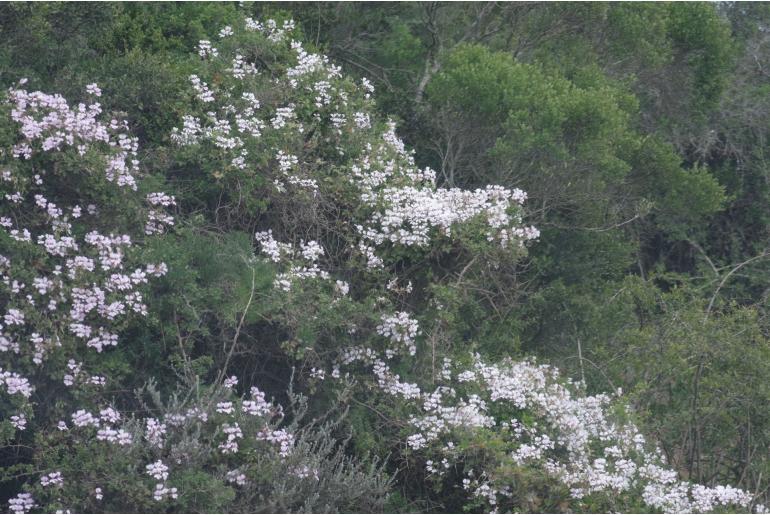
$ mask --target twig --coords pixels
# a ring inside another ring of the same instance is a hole
[[[727,273],[718,286],[710,300],[704,318],[704,324],[710,315],[713,305],[719,292],[724,285],[731,276],[740,269],[745,266],[752,262],[765,257],[770,254],[767,250],[759,255],[751,258],[741,263],[734,267],[731,271]]]
[[[223,366],[219,373],[215,384],[219,384],[226,373],[227,367],[232,356],[239,336],[245,320],[245,318],[253,299],[255,291],[255,277],[256,273],[255,268],[252,267],[252,280],[251,289],[248,301],[240,319],[239,323],[233,338],[231,346]]]

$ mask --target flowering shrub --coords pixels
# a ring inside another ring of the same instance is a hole
[[[389,481],[375,470],[367,470],[343,457],[330,433],[334,426],[300,429],[297,423],[302,416],[304,399],[294,398],[294,422],[281,429],[276,428],[284,416],[282,407],[265,400],[264,393],[253,387],[245,397],[238,397],[230,386],[211,389],[199,385],[199,397],[194,399],[173,398],[164,405],[152,383],[142,394],[155,416],[142,419],[124,417],[114,410],[104,410],[98,415],[83,411],[73,416],[71,427],[62,429],[47,442],[50,447],[71,454],[65,459],[42,457],[40,465],[61,467],[61,471],[45,475],[31,489],[34,502],[48,511],[65,508],[80,511],[157,511],[162,508],[188,512],[195,508],[210,511],[258,511],[271,512],[296,511],[303,506],[344,511],[352,506],[367,505],[374,511],[381,502]],[[358,482],[365,488],[343,497],[339,483]],[[89,453],[101,457],[97,460],[87,458]]]
[[[94,83],[86,88],[93,102],[72,108],[59,96],[13,88],[8,92],[7,107],[20,135],[2,153],[2,234],[4,254],[1,258],[3,319],[0,336],[5,394],[1,402],[5,413],[14,413],[4,422],[20,433],[56,423],[58,428],[66,431],[68,418],[75,427],[98,426],[100,419],[87,410],[101,411],[103,416],[113,417],[108,390],[119,386],[106,374],[99,356],[119,344],[118,333],[130,318],[148,315],[143,293],[150,281],[167,273],[165,263],[140,264],[132,256],[141,241],[141,222],[132,227],[116,215],[115,202],[131,207],[138,218],[155,216],[157,233],[174,221],[169,214],[159,209],[149,211],[136,192],[139,176],[136,140],[127,132],[125,122],[104,115],[96,99],[102,93]],[[41,487],[60,488],[64,480],[58,470],[41,477]],[[44,398],[58,409],[41,411],[34,408]],[[23,495],[17,506],[27,509],[32,505]]]
[[[115,213],[109,202],[127,202],[140,218],[146,211],[136,194],[138,169],[136,141],[126,132],[125,124],[115,119],[104,119],[98,102],[73,109],[59,96],[13,89],[7,93],[11,119],[18,125],[19,137],[11,148],[3,150],[2,193],[6,201],[3,205],[2,237],[7,255],[0,257],[4,306],[0,349],[10,370],[3,371],[8,405],[20,410],[15,429],[24,430],[22,420],[32,420],[32,393],[43,397],[62,391],[61,385],[87,396],[84,403],[99,402],[102,390],[110,379],[89,370],[80,359],[92,352],[98,354],[118,344],[118,331],[127,317],[147,315],[142,291],[149,281],[166,273],[165,263],[138,264],[130,256],[141,232],[103,222]],[[92,192],[78,199],[67,198],[70,188]],[[99,97],[100,89],[92,84],[87,89],[90,96]],[[158,227],[173,223],[171,216],[164,213]],[[23,375],[35,376],[40,383],[33,384]],[[110,195],[96,203],[101,190]]]
[[[323,56],[309,52],[296,40],[294,23],[247,19],[198,44],[200,71],[191,76],[191,107],[171,134],[175,166],[193,162],[221,189],[217,206],[195,215],[182,196],[164,193],[142,179],[137,144],[120,121],[104,116],[97,102],[72,109],[62,97],[11,89],[7,108],[18,132],[3,153],[1,240],[8,251],[1,257],[3,314],[0,341],[4,412],[13,413],[3,424],[4,440],[33,443],[32,454],[5,475],[24,485],[7,503],[12,511],[71,509],[82,511],[372,511],[384,509],[391,482],[380,468],[348,453],[364,450],[388,451],[392,465],[406,465],[416,482],[451,494],[464,509],[711,511],[715,509],[763,510],[748,493],[732,487],[695,485],[679,479],[637,429],[622,401],[604,395],[588,396],[548,366],[509,359],[496,364],[469,350],[473,342],[445,340],[453,312],[444,300],[458,293],[467,270],[494,271],[517,259],[540,233],[522,222],[526,193],[493,185],[471,191],[437,187],[433,170],[419,168],[390,121],[381,121],[372,113],[371,82],[353,83]],[[235,317],[217,319],[199,346],[188,344],[177,324],[179,385],[160,392],[150,376],[134,399],[115,395],[121,385],[108,373],[131,317],[153,316],[153,305],[145,302],[150,281],[175,271],[164,263],[141,263],[142,250],[154,241],[175,242],[173,208],[194,222],[208,219],[221,232],[251,231],[262,265],[273,271],[272,287],[257,288],[257,257],[248,255],[241,266],[251,272],[251,289]],[[290,392],[286,409],[268,398],[256,365],[275,358],[256,344],[279,339],[282,363],[298,369],[297,383],[311,396],[306,403]],[[377,419],[379,441],[370,444],[356,427]],[[89,84],[87,94],[99,97],[99,87]],[[353,409],[353,421],[344,422],[345,409]]]

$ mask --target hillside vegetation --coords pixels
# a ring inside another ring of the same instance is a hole
[[[586,512],[764,512],[770,493],[770,167],[764,153],[770,150],[770,7],[752,3],[47,3],[0,4],[0,504],[9,512]]]

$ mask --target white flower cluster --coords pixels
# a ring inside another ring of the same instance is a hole
[[[172,432],[183,429],[187,422],[206,421],[212,416],[224,415],[230,420],[218,426],[225,439],[218,447],[223,454],[234,456],[240,452],[239,442],[246,437],[251,437],[251,445],[261,440],[277,446],[279,456],[285,458],[290,455],[294,445],[294,435],[285,429],[273,429],[267,425],[255,435],[245,435],[239,423],[239,417],[263,417],[262,423],[267,423],[276,416],[282,416],[283,408],[266,400],[265,395],[257,386],[251,386],[249,399],[243,399],[240,403],[241,409],[237,410],[238,403],[231,401],[221,401],[212,406],[192,407],[185,413],[168,413],[163,419],[151,418],[144,419],[145,431],[145,441],[157,452],[167,450],[167,441],[179,437]],[[98,418],[86,410],[80,410],[72,415],[74,427],[84,430],[90,427],[98,428],[97,440],[123,445],[129,445],[134,443],[130,432],[123,428],[115,429],[109,425],[99,426],[103,424],[118,424],[122,419],[120,413],[110,406],[100,410]],[[145,465],[146,474],[158,481],[153,497],[157,501],[178,498],[177,488],[169,487],[166,483],[170,476],[170,469],[161,459]],[[227,481],[242,486],[246,484],[246,475],[237,470],[227,474]],[[58,484],[60,476],[53,475],[41,479],[41,483],[54,485]],[[227,379],[230,390],[237,385],[238,379],[234,376]],[[68,431],[65,422],[60,422],[60,430]]]
[[[146,466],[146,473],[152,477],[158,480],[163,480],[165,481],[168,477],[168,467],[160,460],[157,461]]]
[[[60,205],[48,196],[42,174],[25,177],[21,167],[15,174],[3,173],[3,179],[25,185],[26,191],[13,193],[19,201],[9,206],[13,215],[0,217],[3,226],[20,245],[36,243],[44,249],[49,259],[38,262],[30,290],[21,282],[6,275],[2,276],[2,286],[10,290],[14,300],[6,306],[0,329],[0,351],[21,353],[20,339],[27,340],[32,344],[24,347],[34,365],[39,366],[62,347],[62,339],[68,332],[99,352],[118,343],[118,337],[108,327],[120,317],[131,313],[146,314],[146,307],[137,288],[148,282],[147,277],[165,274],[165,265],[149,265],[130,274],[122,272],[126,264],[124,249],[132,245],[129,235],[103,235],[93,229],[81,239],[75,237],[71,220],[83,218],[84,211],[78,203],[71,207]],[[125,132],[126,123],[113,119],[103,123],[99,104],[81,105],[74,109],[60,96],[14,89],[9,94],[13,121],[18,125],[22,140],[10,155],[27,159],[38,153],[58,153],[73,149],[80,155],[90,152],[104,163],[105,178],[123,188],[136,189],[137,141]],[[62,374],[66,386],[105,386],[107,380],[104,376],[86,374],[75,360],[65,358],[67,369]],[[0,369],[0,381],[7,395],[19,394],[27,399],[35,387],[18,373]],[[100,426],[99,420],[86,410],[73,409],[72,419],[76,427]],[[25,414],[11,416],[12,424],[21,431],[27,426]],[[97,97],[102,93],[95,83],[87,86],[88,94]],[[89,204],[85,210],[91,217],[99,212],[96,206]],[[13,220],[25,220],[29,227],[14,228]],[[169,197],[159,193],[150,198],[165,202]],[[6,269],[9,263],[3,257],[2,264]],[[44,334],[38,327],[44,327],[50,336]]]
[[[88,94],[93,95],[97,97],[100,97],[102,92],[101,90],[96,83],[93,83],[86,86],[86,90]]]
[[[332,79],[340,76],[340,68],[330,64],[327,57],[317,54],[311,54],[306,52],[300,42],[292,41],[291,46],[297,55],[297,65],[288,69],[286,75],[292,87],[296,88],[298,85],[298,78],[317,73],[324,73],[327,79]],[[321,102],[322,105],[328,105],[330,102]],[[322,88],[328,90],[328,85]]]
[[[290,455],[294,445],[295,440],[294,435],[284,429],[276,430],[271,430],[265,429],[257,434],[257,440],[267,441],[279,445],[279,455],[283,457],[287,457]]]
[[[237,453],[239,449],[238,440],[243,438],[243,434],[237,422],[231,425],[227,424],[222,425],[222,430],[227,436],[227,440],[219,445],[219,448],[223,454],[233,454]]]
[[[288,271],[278,274],[274,282],[274,287],[287,292],[291,290],[293,284],[298,280],[315,279],[313,278],[329,279],[330,275],[325,271],[321,270],[317,262],[324,254],[323,248],[315,241],[301,242],[298,250],[290,244],[278,242],[273,238],[271,230],[256,233],[256,240],[260,245],[262,252],[268,256],[273,262],[278,263],[285,259],[290,260],[294,259],[301,260],[303,264],[290,266]]]
[[[669,513],[694,512],[708,512],[727,507],[749,508],[753,498],[750,493],[727,486],[706,487],[679,480],[675,471],[667,468],[659,451],[652,453],[646,449],[645,440],[636,427],[629,423],[619,425],[609,414],[610,398],[604,395],[575,397],[567,386],[561,384],[556,370],[544,365],[535,365],[528,362],[511,362],[501,365],[485,364],[477,356],[473,370],[459,373],[469,382],[474,381],[488,394],[488,402],[475,395],[449,403],[456,396],[452,388],[440,387],[431,394],[421,394],[423,415],[412,417],[410,422],[419,431],[407,437],[407,446],[416,451],[449,434],[454,427],[464,428],[502,426],[509,427],[514,438],[513,460],[520,465],[541,466],[548,474],[566,484],[575,500],[596,492],[617,494],[641,488],[643,501],[651,508]],[[536,424],[528,427],[517,421],[496,421],[488,415],[489,403],[509,403],[519,410],[527,410],[536,416]],[[484,497],[493,506],[510,493],[505,477],[490,477],[486,482],[478,483],[474,495]],[[596,446],[604,447],[603,456],[596,458]],[[380,385],[385,393],[397,394]],[[473,483],[466,478],[467,489]]]
[[[436,228],[442,234],[450,238],[453,226],[463,223],[478,217],[483,217],[488,225],[487,236],[490,240],[499,240],[504,246],[510,241],[522,242],[539,237],[539,232],[532,228],[510,227],[520,222],[519,218],[512,219],[508,213],[514,203],[521,203],[527,197],[518,190],[511,191],[498,186],[490,186],[472,191],[457,189],[435,189],[408,186],[399,188],[386,187],[377,194],[366,194],[363,199],[373,204],[385,201],[386,209],[374,213],[368,225],[360,229],[365,239],[377,245],[389,242],[409,246],[427,246],[431,241],[431,229]]]
[[[147,418],[145,421],[145,438],[150,445],[160,448],[164,446],[164,438],[167,432],[167,426],[154,418]]]
[[[201,101],[205,103],[209,103],[214,101],[215,99],[213,92],[209,88],[207,84],[201,80],[198,76],[193,74],[194,75],[190,75],[189,79],[193,87],[197,94],[197,98]]]
[[[242,403],[242,411],[247,414],[253,416],[265,416],[276,412],[276,407],[271,403],[266,400],[264,392],[260,391],[258,387],[251,387],[250,392],[252,399],[250,400],[244,400]]]
[[[301,465],[303,466],[298,466],[292,469],[290,472],[292,475],[300,479],[312,478],[316,481],[320,480],[319,479],[319,474],[318,469],[311,467],[307,465]]]
[[[213,47],[209,40],[200,40],[198,46],[198,53],[201,58],[205,59],[209,57],[217,57],[219,54],[217,49]],[[223,32],[230,28],[230,34],[232,34],[230,27],[224,27]],[[220,32],[220,37],[224,37],[221,34]]]
[[[200,119],[189,115],[185,115],[182,117],[183,123],[183,128],[181,129],[174,127],[170,136],[172,141],[181,146],[187,146],[197,144],[203,131]]]
[[[284,107],[277,108],[275,114],[270,123],[273,129],[282,129],[287,126],[288,122],[296,118],[296,115],[294,111],[294,104],[289,105]]]
[[[280,25],[274,20],[268,19],[264,24],[251,18],[245,18],[246,30],[262,32],[271,42],[276,43],[283,41],[286,35],[291,33],[295,28],[295,24],[294,20],[289,20],[285,21]]]
[[[100,428],[97,432],[97,440],[104,441],[111,443],[117,443],[118,445],[125,446],[133,444],[133,439],[130,433],[123,429],[116,430],[109,426]]]
[[[56,471],[45,475],[41,476],[40,482],[43,487],[53,486],[58,487],[63,485],[63,478],[61,472]]]
[[[246,483],[246,476],[237,469],[226,472],[226,482],[235,484],[239,486],[244,486]]]
[[[176,499],[178,498],[178,491],[176,487],[168,487],[162,483],[158,483],[153,493],[154,500],[158,501],[162,501],[167,498]]]
[[[29,493],[20,493],[16,495],[16,497],[12,498],[8,501],[10,510],[12,512],[15,514],[23,514],[27,513],[32,509],[37,506],[31,494]]]
[[[318,185],[315,179],[303,177],[300,174],[299,162],[297,156],[286,154],[280,149],[276,155],[279,170],[282,176],[281,179],[277,179],[273,182],[279,191],[285,191],[285,184],[288,183],[290,185],[313,192],[317,192]],[[276,119],[274,119],[274,127],[276,127],[275,123]],[[284,123],[282,119],[280,123]]]
[[[362,202],[371,209],[369,218],[355,222],[361,237],[359,246],[370,268],[377,268],[383,264],[375,249],[386,243],[410,246],[428,246],[436,233],[451,238],[453,228],[473,220],[481,220],[486,226],[486,237],[506,247],[512,243],[519,245],[540,235],[536,228],[521,226],[521,205],[526,199],[524,192],[492,186],[472,191],[435,188],[435,172],[428,169],[420,170],[395,133],[395,125],[390,123],[382,135],[381,144],[367,147],[355,163],[350,164],[350,179],[359,187]],[[348,104],[348,92],[339,87],[340,70],[324,56],[307,52],[299,42],[293,41],[289,44],[296,54],[297,64],[286,70],[285,79],[295,90],[303,86],[312,93],[317,109],[331,109],[327,115],[316,115],[309,123],[316,123],[326,117],[341,134],[348,117],[342,112]],[[221,140],[233,143],[219,147],[233,150],[232,162],[238,169],[247,169],[247,155],[241,152],[242,143],[235,133],[260,137],[266,124],[255,117],[255,107],[250,103],[238,106],[229,101],[237,95],[226,93],[227,102],[219,108],[221,115],[209,110],[207,117]],[[302,173],[296,156],[277,147],[277,175],[272,180],[278,192],[286,192],[288,185],[319,194],[319,179]],[[300,122],[293,103],[276,106],[268,125],[274,130],[290,130],[300,133],[304,132],[304,122]],[[175,129],[172,138],[179,143],[187,145],[197,143],[209,129],[203,128],[200,116],[185,115],[182,129]],[[293,22],[286,22],[282,26],[271,20],[261,23],[248,18],[245,23],[247,30],[260,31],[276,44],[284,44],[283,33],[293,29]],[[351,131],[366,132],[375,130],[369,113],[356,111],[349,114]],[[206,102],[214,102],[214,96],[200,77],[192,76],[194,87],[199,97]],[[236,50],[232,74],[241,79],[245,76],[241,55]],[[374,88],[369,80],[364,80],[359,87],[363,97],[368,98]],[[226,118],[235,116],[236,127]],[[288,288],[286,280],[282,279],[281,288]],[[279,85],[283,79],[279,77],[274,80]]]
[[[459,371],[456,375],[465,385],[473,384],[483,393],[460,398],[452,386],[439,386],[432,393],[422,392],[418,386],[401,383],[373,349],[359,346],[346,349],[340,356],[340,364],[349,366],[359,362],[372,366],[378,388],[386,394],[416,401],[413,408],[421,414],[410,417],[410,424],[417,431],[406,438],[406,444],[412,451],[430,452],[426,467],[429,473],[440,473],[434,462],[437,453],[445,469],[457,456],[457,450],[450,439],[444,446],[432,445],[446,439],[456,429],[505,428],[511,438],[511,459],[520,466],[540,467],[567,487],[575,500],[593,493],[621,494],[640,490],[643,502],[652,509],[669,513],[696,512],[703,513],[730,507],[749,508],[754,497],[749,493],[729,486],[708,487],[679,480],[675,471],[667,468],[660,451],[648,452],[644,438],[632,423],[620,424],[610,415],[612,400],[609,396],[574,396],[568,386],[559,379],[558,371],[546,365],[509,361],[499,366],[484,363],[477,354],[472,369]],[[507,477],[484,472],[484,479],[464,479],[463,486],[473,496],[483,498],[493,508],[512,493]],[[516,420],[496,420],[489,412],[493,403],[506,412],[505,404],[534,415],[534,421],[528,425]],[[442,376],[450,379],[454,374],[442,372]],[[604,450],[600,456],[595,455],[597,447]],[[764,512],[764,507],[756,506],[755,511]],[[444,368],[453,366],[448,360]]]
[[[28,379],[21,376],[17,373],[13,372],[5,371],[0,366],[0,386],[4,385],[6,389],[6,393],[9,395],[19,394],[26,398],[29,398],[34,390]]]
[[[99,427],[100,423],[99,419],[89,412],[85,410],[81,409],[74,412],[71,416],[73,424],[77,427],[84,427],[88,426]]]
[[[155,192],[147,195],[146,200],[153,207],[148,212],[148,218],[145,227],[145,235],[160,234],[165,232],[166,228],[174,225],[174,218],[159,208],[167,208],[176,206],[176,202],[174,196],[166,194],[162,192]]]
[[[116,151],[105,155],[105,175],[108,180],[136,190],[136,175],[139,163],[137,158],[138,140],[121,131],[126,128],[126,124],[113,119],[107,125],[98,120],[102,112],[100,104],[96,103],[89,105],[80,104],[77,109],[71,109],[64,98],[59,95],[50,95],[40,92],[28,92],[22,89],[11,89],[8,93],[8,100],[12,103],[11,116],[12,120],[20,125],[19,131],[23,138],[13,149],[13,156],[30,159],[35,151],[32,147],[38,145],[43,152],[61,150],[65,147],[75,147],[82,156],[90,147],[100,144],[110,146]],[[87,87],[89,93],[96,95],[101,92],[94,83]]]
[[[413,356],[416,354],[416,350],[415,339],[419,333],[419,326],[417,320],[410,317],[408,313],[404,312],[398,312],[392,315],[382,315],[381,322],[376,328],[377,333],[389,339],[396,344],[407,348],[409,354]]]
[[[246,62],[244,58],[241,54],[236,54],[232,61],[232,67],[229,72],[237,79],[243,79],[250,75],[257,75],[259,72],[255,64],[253,63]]]
[[[26,427],[27,421],[25,415],[21,413],[17,415],[12,415],[10,418],[11,423],[14,428],[22,432]]]

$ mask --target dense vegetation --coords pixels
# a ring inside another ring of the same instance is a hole
[[[609,512],[764,511],[770,495],[770,163],[770,7],[764,3],[70,3],[0,4],[0,502],[8,511],[147,512]]]

